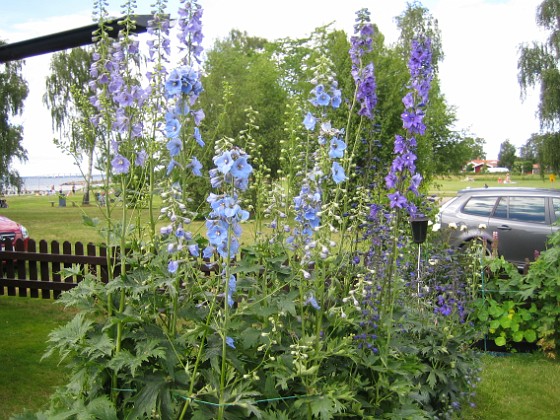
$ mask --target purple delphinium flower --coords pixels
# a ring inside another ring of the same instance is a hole
[[[393,208],[402,208],[407,204],[407,200],[405,196],[404,196],[398,191],[396,191],[396,192],[388,194],[388,196],[390,200],[390,207]]]
[[[377,89],[373,63],[371,62],[364,66],[362,60],[363,55],[372,50],[372,36],[374,32],[373,27],[370,21],[369,12],[366,8],[357,12],[356,24],[354,27],[354,36],[351,37],[351,42],[350,55],[352,63],[351,73],[354,79],[356,86],[356,98],[360,105],[359,115],[364,116],[370,119],[374,118],[374,109],[377,103],[376,89]]]
[[[137,152],[135,161],[135,165],[139,167],[143,167],[145,164],[147,158],[147,154],[145,150],[140,150],[142,151]]]
[[[128,173],[130,166],[130,161],[122,155],[118,154],[112,159],[111,163],[112,167],[115,174],[124,174]]]
[[[389,174],[385,179],[387,188],[391,191],[389,196],[391,208],[405,208],[411,216],[418,210],[413,203],[409,203],[406,197],[406,190],[418,195],[422,177],[416,173],[416,155],[417,141],[416,136],[425,134],[426,128],[424,123],[425,109],[428,102],[428,95],[432,78],[431,55],[431,47],[429,39],[419,40],[415,39],[412,43],[411,55],[408,64],[411,80],[409,86],[412,90],[407,92],[402,101],[406,110],[400,115],[403,122],[403,127],[407,132],[407,136],[395,135],[394,151],[395,155]]]
[[[178,37],[182,49],[187,49],[196,62],[200,63],[203,50],[202,43],[203,39],[202,26],[202,20],[203,10],[196,0],[185,1],[178,11],[179,17],[177,24],[179,31]]]

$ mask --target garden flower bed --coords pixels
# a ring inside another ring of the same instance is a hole
[[[292,418],[450,418],[468,404],[479,373],[478,357],[471,345],[482,337],[472,320],[482,272],[480,253],[457,255],[445,247],[440,235],[428,230],[426,241],[411,237],[410,219],[431,216],[435,211],[423,196],[423,176],[416,170],[417,152],[423,141],[433,76],[431,39],[421,31],[410,40],[408,59],[409,80],[402,102],[402,131],[395,136],[389,165],[370,166],[379,149],[370,138],[377,100],[374,64],[368,60],[376,35],[367,10],[358,10],[349,48],[354,97],[345,99],[328,55],[317,54],[305,97],[294,96],[291,111],[298,122],[287,134],[286,175],[271,181],[262,159],[263,151],[248,129],[238,139],[222,138],[214,142],[213,168],[203,170],[200,156],[206,145],[201,128],[206,113],[196,105],[202,92],[202,9],[196,0],[183,1],[174,28],[179,39],[179,64],[170,66],[170,20],[163,1],[157,1],[145,48],[132,32],[134,3],[127,2],[119,40],[107,37],[107,12],[102,1],[97,2],[96,15],[100,25],[91,70],[91,126],[100,140],[109,188],[121,190],[122,207],[107,206],[106,223],[101,227],[107,243],[131,251],[108,260],[109,281],[106,285],[88,277],[60,298],[63,304],[80,309],[72,321],[51,333],[49,355],[58,355],[71,372],[69,383],[58,390],[48,411],[36,417],[88,415],[104,418]],[[243,223],[250,218],[269,230],[257,235],[250,246],[240,242]],[[202,181],[210,186],[203,211],[194,212],[191,195]],[[152,212],[148,226],[139,226],[134,217],[134,207],[140,201]],[[217,258],[219,270],[202,274],[198,267],[207,258]],[[193,218],[205,216],[205,235],[189,231]],[[154,209],[151,197],[162,190],[163,208]],[[349,115],[346,126],[338,126],[337,112]],[[123,215],[119,223],[113,222],[116,211]],[[425,258],[420,268],[420,241]],[[156,230],[156,221],[165,225]]]

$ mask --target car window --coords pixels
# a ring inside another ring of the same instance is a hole
[[[556,219],[556,220],[560,220],[560,198],[553,198],[552,202],[553,204],[553,209]]]
[[[545,223],[545,197],[509,197],[508,219],[518,221],[534,223]]]
[[[507,219],[508,217],[508,197],[501,197],[499,202],[495,209],[494,216],[496,218],[502,218]]]
[[[469,214],[481,216],[489,216],[495,204],[498,197],[496,196],[486,196],[484,197],[471,197],[468,201],[463,208],[463,212]]]

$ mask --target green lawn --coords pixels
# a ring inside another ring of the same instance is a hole
[[[64,377],[57,365],[57,360],[53,359],[41,360],[46,348],[46,342],[49,332],[69,319],[71,315],[63,310],[61,306],[51,301],[36,299],[0,296],[0,364],[1,368],[0,379],[0,419],[8,419],[10,415],[21,411],[25,408],[36,410],[48,403],[49,398],[55,386],[63,383]]]
[[[507,356],[484,355],[483,360],[483,370],[474,400],[475,408],[470,408],[460,416],[462,420],[518,420],[532,419],[537,420],[553,420],[559,418],[558,397],[560,393],[560,363],[556,360],[547,359],[541,354],[519,354]]]
[[[480,174],[474,175],[472,174],[466,175],[456,176],[439,177],[434,180],[433,185],[430,189],[432,193],[442,197],[446,197],[453,196],[458,190],[466,188],[481,188],[487,185],[490,187],[524,187],[547,188],[551,188],[560,189],[560,181],[556,180],[553,184],[547,178],[543,179],[538,175],[525,175],[521,176],[515,175],[511,176],[511,182],[506,184],[499,182],[499,178],[504,179],[504,174]]]

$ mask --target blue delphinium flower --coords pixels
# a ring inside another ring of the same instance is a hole
[[[205,145],[205,143],[202,138],[200,131],[198,127],[195,127],[194,130],[193,136],[195,140],[199,145],[200,147],[204,147]]]
[[[177,272],[179,266],[179,262],[175,260],[173,260],[168,263],[168,269],[169,273],[173,273],[172,274]]]
[[[344,152],[346,148],[346,143],[342,140],[337,137],[333,137],[330,142],[329,157],[333,159],[338,158],[342,158],[344,154]]]
[[[230,151],[225,151],[219,155],[214,157],[213,161],[217,168],[220,173],[224,174],[228,174],[234,163],[234,160],[231,155]]]
[[[176,138],[179,134],[181,129],[181,125],[178,119],[171,115],[170,115],[168,119],[166,121],[166,126],[165,130],[166,134],[166,137],[171,138]]]
[[[165,83],[165,96],[168,102],[167,107],[167,112],[165,118],[165,135],[169,140],[167,144],[171,161],[167,168],[168,176],[176,166],[184,167],[186,164],[184,160],[178,158],[183,149],[183,144],[179,137],[183,126],[183,122],[191,120],[198,126],[204,117],[204,112],[201,110],[193,110],[192,107],[203,90],[199,72],[193,67],[189,65],[184,65],[171,71]],[[199,128],[195,126],[193,131],[192,138],[202,147],[205,145],[200,132]],[[191,160],[191,167],[196,175],[197,171]]]
[[[167,144],[166,147],[168,150],[171,157],[174,157],[179,155],[182,149],[182,143],[180,139],[176,138],[172,138]]]
[[[346,180],[347,178],[344,172],[344,168],[337,162],[335,160],[332,164],[331,173],[332,171],[332,178],[335,183],[338,184]]]
[[[232,337],[228,336],[227,336],[225,340],[226,344],[227,345],[232,348],[234,349],[236,348],[234,343],[234,339]]]
[[[312,294],[305,300],[304,304],[312,306],[314,309],[319,310],[321,309],[315,297]]]
[[[203,166],[197,158],[193,156],[191,159],[191,162],[186,166],[191,169],[192,173],[196,176],[202,176],[202,174],[201,170]]]
[[[312,112],[307,112],[307,113],[304,119],[303,123],[306,129],[310,130],[310,131],[314,130],[317,120],[311,113]]]
[[[228,283],[228,290],[227,301],[229,306],[232,307],[234,303],[233,296],[233,295],[236,291],[237,287],[237,280],[235,276],[231,274]]]

